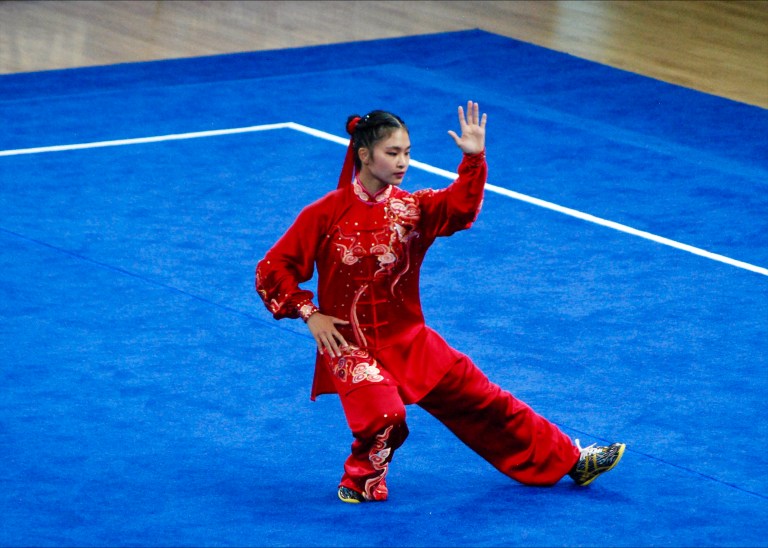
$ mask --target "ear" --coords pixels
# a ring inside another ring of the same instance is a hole
[[[358,152],[359,158],[361,162],[363,165],[367,165],[369,162],[371,158],[370,150],[369,149],[365,147],[361,147]]]

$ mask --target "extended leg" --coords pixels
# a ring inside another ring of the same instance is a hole
[[[536,413],[526,404],[494,384],[468,358],[458,362],[432,391],[418,403],[423,408],[442,422],[467,445],[503,473],[525,485],[554,485],[573,468],[579,458],[579,450],[563,432],[555,425]]]

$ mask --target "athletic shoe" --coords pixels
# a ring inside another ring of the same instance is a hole
[[[346,503],[356,504],[366,502],[366,500],[363,494],[344,486],[340,486],[338,490],[338,496],[340,500]]]
[[[569,472],[569,476],[575,481],[577,485],[586,486],[596,479],[599,475],[608,471],[615,467],[622,457],[626,446],[622,443],[615,443],[609,446],[597,446],[594,444],[584,448],[580,446],[579,440],[576,440],[576,445],[580,452],[580,457],[573,469]]]

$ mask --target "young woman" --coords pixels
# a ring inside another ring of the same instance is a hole
[[[399,188],[409,165],[411,146],[407,126],[396,114],[376,110],[362,117],[350,116],[346,127],[352,138],[337,189],[303,209],[293,224],[256,266],[256,290],[275,318],[303,318],[318,345],[312,396],[337,392],[354,439],[338,488],[339,499],[351,503],[387,500],[386,476],[393,454],[407,438],[406,404],[418,404],[448,427],[457,437],[504,474],[526,485],[550,486],[568,474],[580,485],[587,485],[600,474],[613,468],[623,455],[625,444],[582,448],[574,444],[557,427],[487,378],[466,355],[452,348],[424,322],[419,295],[419,271],[426,252],[435,239],[471,227],[480,210],[486,178],[485,143],[486,113],[481,116],[477,102],[457,109],[461,134],[448,132],[463,153],[456,180],[445,189],[408,192]],[[318,273],[318,306],[313,303],[313,293],[299,286],[312,278],[315,266]]]

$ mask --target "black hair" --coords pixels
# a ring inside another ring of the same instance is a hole
[[[394,131],[398,129],[404,129],[408,134],[408,129],[404,121],[398,116],[390,112],[379,110],[375,110],[362,117],[355,115],[348,116],[346,128],[348,132],[352,137],[352,143],[354,151],[354,156],[355,168],[358,173],[361,169],[361,161],[359,157],[359,152],[360,148],[366,148],[372,151],[375,144],[383,139],[387,138]],[[358,118],[359,119],[353,131],[349,131],[353,126],[353,121]]]

